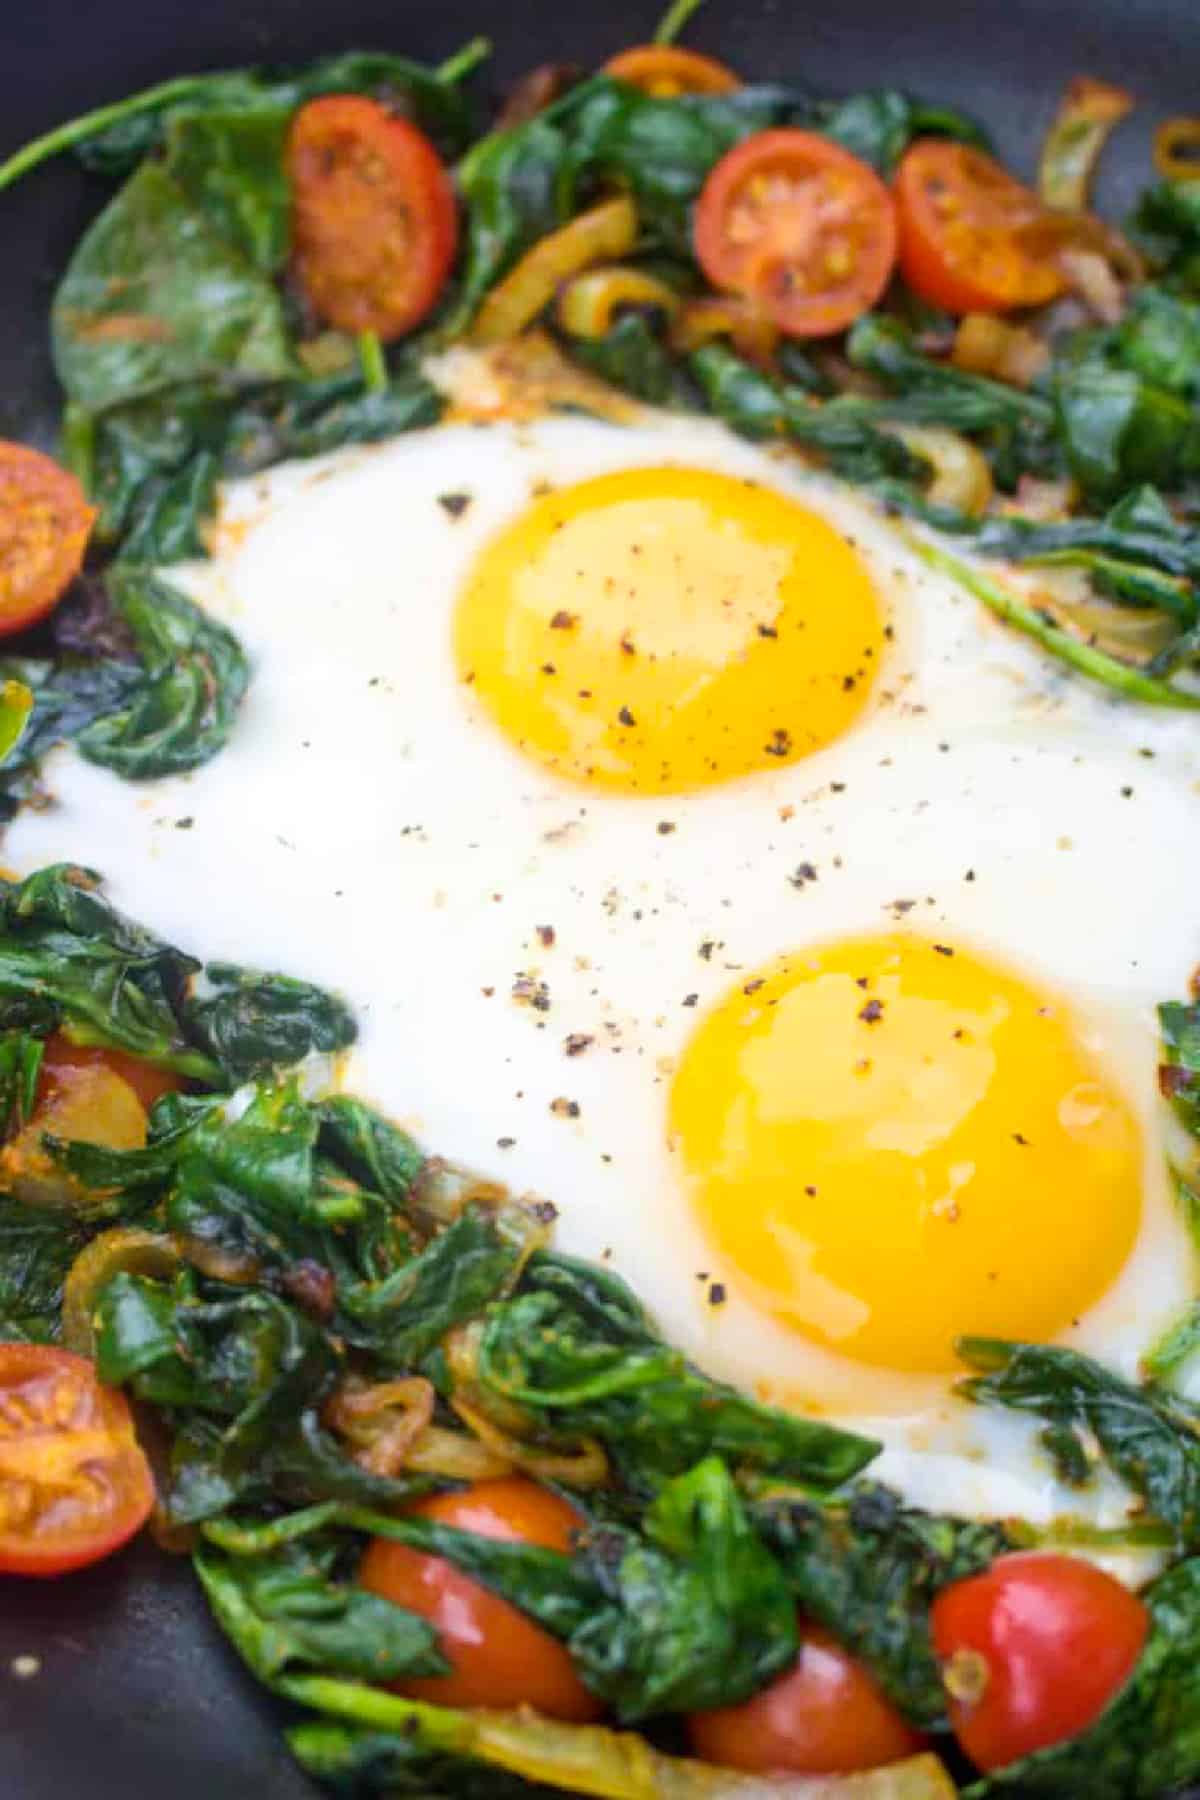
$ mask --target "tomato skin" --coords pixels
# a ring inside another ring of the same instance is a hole
[[[25,445],[0,440],[0,638],[21,631],[50,613],[81,568],[95,515],[76,477],[37,450]]]
[[[55,1347],[23,1343],[0,1343],[0,1573],[42,1577],[61,1575],[106,1557],[127,1542],[144,1524],[154,1504],[155,1488],[149,1465],[137,1442],[125,1396],[98,1383],[91,1362]]]
[[[757,1695],[737,1705],[691,1715],[686,1723],[694,1752],[704,1760],[720,1766],[759,1774],[782,1773],[842,1774],[875,1768],[916,1753],[924,1742],[880,1691],[869,1672],[821,1628],[801,1622],[798,1661]]]
[[[1080,1558],[1053,1553],[1028,1552],[1001,1557],[985,1572],[944,1588],[930,1610],[933,1641],[947,1685],[949,1714],[956,1737],[969,1757],[983,1770],[992,1770],[1077,1735],[1099,1717],[1132,1673],[1149,1631],[1149,1613],[1140,1598],[1096,1566]],[[978,1699],[962,1693],[979,1683]]]
[[[922,299],[959,317],[975,312],[998,312],[1048,303],[1064,291],[1065,281],[1051,263],[1028,252],[1021,243],[1021,229],[1033,225],[1044,212],[1040,200],[990,157],[970,146],[938,139],[922,139],[912,144],[899,164],[894,185],[899,221],[899,265],[906,284]]]
[[[442,1559],[378,1537],[369,1546],[358,1573],[361,1585],[430,1620],[438,1630],[442,1650],[453,1667],[448,1675],[397,1682],[396,1690],[408,1696],[451,1707],[513,1708],[526,1705],[549,1717],[579,1724],[600,1718],[603,1706],[581,1683],[566,1648],[516,1608]],[[411,1514],[501,1541],[531,1543],[566,1552],[582,1521],[562,1499],[522,1476],[476,1483],[463,1492],[432,1496],[407,1509]]]
[[[449,176],[430,140],[414,125],[394,116],[376,101],[357,95],[328,95],[305,104],[293,119],[285,150],[285,165],[293,196],[292,237],[295,273],[317,312],[329,324],[350,333],[371,331],[387,342],[412,329],[433,307],[449,273],[458,240],[457,206]]]
[[[671,98],[686,94],[716,94],[734,91],[742,85],[738,77],[724,64],[701,53],[670,45],[647,44],[635,46],[619,54],[604,65],[604,73],[657,98]]]
[[[889,281],[896,258],[897,232],[894,204],[887,188],[869,166],[821,135],[788,127],[756,133],[729,151],[712,169],[696,204],[694,250],[705,275],[715,287],[747,295],[787,334],[802,338],[831,335],[844,329],[878,301]]]
[[[57,1070],[104,1065],[129,1086],[147,1111],[163,1094],[179,1090],[185,1085],[184,1079],[173,1071],[165,1070],[121,1050],[74,1044],[63,1032],[54,1032],[45,1042],[39,1080],[37,1100],[54,1087]]]

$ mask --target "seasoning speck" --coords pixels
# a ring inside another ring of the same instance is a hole
[[[567,1056],[574,1057],[580,1055],[590,1047],[594,1040],[593,1035],[582,1033],[571,1033],[564,1040],[564,1050]]]
[[[799,890],[818,879],[818,872],[816,866],[807,860],[799,863],[787,879],[792,886]]]
[[[549,1109],[554,1116],[564,1118],[579,1118],[581,1109],[579,1103],[562,1095],[552,1100]]]
[[[550,621],[550,628],[560,630],[568,630],[573,628],[577,622],[576,616],[565,610],[560,610],[555,612]]]
[[[876,998],[872,998],[861,1008],[857,1016],[862,1021],[867,1024],[873,1024],[879,1022],[883,1015],[883,1002]]]
[[[669,835],[675,832],[676,828],[675,822],[668,820],[660,820],[657,825],[657,834],[664,836]]]
[[[515,1137],[503,1136],[496,1140],[497,1147],[502,1150],[506,1150],[511,1148],[515,1145],[516,1141]]]
[[[618,720],[623,726],[632,727],[636,725],[636,720],[628,706],[622,706],[618,714]]]
[[[708,1295],[709,1304],[714,1307],[724,1304],[727,1297],[727,1291],[724,1283],[715,1281],[710,1284]]]
[[[548,948],[554,945],[556,938],[555,928],[551,925],[537,925],[536,930],[539,941],[543,946]]]
[[[472,497],[469,493],[463,492],[444,493],[438,496],[438,503],[451,519],[457,519],[463,515],[471,503]]]

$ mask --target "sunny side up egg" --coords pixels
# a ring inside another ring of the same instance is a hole
[[[55,804],[10,826],[5,853],[21,870],[64,856],[105,870],[114,900],[199,954],[281,968],[336,987],[357,1007],[363,1031],[344,1078],[438,1150],[558,1205],[563,1248],[608,1261],[633,1283],[670,1337],[711,1370],[777,1403],[851,1422],[886,1442],[878,1473],[927,1505],[1043,1518],[1082,1504],[1057,1488],[1029,1423],[972,1409],[951,1396],[957,1332],[1061,1338],[1126,1372],[1195,1291],[1194,1255],[1170,1194],[1156,1081],[1155,1002],[1183,990],[1200,951],[1197,765],[1186,720],[1119,705],[1051,665],[922,565],[858,496],[707,424],[645,415],[623,428],[582,417],[444,427],[245,482],[226,494],[215,558],[182,578],[241,637],[255,665],[248,706],[225,753],[192,776],[132,788],[63,750],[48,768]],[[1086,1503],[1102,1522],[1119,1517],[1120,1497],[1103,1488]]]

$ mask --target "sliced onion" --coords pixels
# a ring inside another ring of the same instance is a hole
[[[1038,193],[1045,204],[1057,210],[1077,211],[1086,208],[1095,167],[1110,133],[1134,107],[1134,99],[1127,91],[1084,75],[1070,81],[1045,141],[1039,166]]]
[[[1001,380],[1018,387],[1026,388],[1050,360],[1049,345],[1033,331],[992,314],[971,312],[963,317],[957,328],[950,360],[954,366],[967,372]]]
[[[172,1237],[133,1227],[118,1227],[101,1232],[77,1255],[67,1275],[63,1293],[62,1328],[64,1346],[75,1353],[93,1359],[95,1354],[94,1315],[98,1296],[117,1274],[126,1273],[154,1280],[170,1281],[181,1267],[181,1256]]]
[[[1119,322],[1125,310],[1124,290],[1109,261],[1096,251],[1066,248],[1055,259],[1070,288],[1082,301],[1090,313],[1103,324],[1113,325]]]
[[[456,1392],[449,1402],[456,1413],[489,1451],[536,1479],[559,1482],[578,1489],[590,1489],[604,1485],[608,1478],[608,1461],[602,1446],[593,1439],[581,1438],[578,1449],[571,1452],[554,1451],[527,1442],[500,1429],[481,1408]]]
[[[1163,123],[1156,132],[1154,142],[1154,163],[1159,174],[1171,181],[1200,179],[1200,117],[1176,117]]]
[[[637,236],[637,214],[632,200],[624,195],[602,202],[537,242],[485,299],[479,311],[470,337],[478,345],[498,344],[516,336],[535,319],[552,300],[561,284],[590,265],[627,256],[633,250]]]
[[[737,353],[756,363],[768,363],[774,354],[780,335],[778,326],[748,299],[739,295],[697,297],[684,303],[675,320],[671,332],[672,347],[682,353],[688,353],[715,339],[729,339]]]
[[[620,265],[594,267],[572,278],[560,291],[556,306],[557,322],[569,336],[590,339],[603,337],[609,330],[620,311],[627,308],[653,308],[669,320],[679,308],[678,296],[664,283],[641,271]]]
[[[982,452],[966,438],[946,428],[914,425],[887,421],[880,424],[880,429],[897,438],[908,448],[933,465],[934,477],[926,496],[936,504],[955,508],[977,517],[986,510],[993,494],[993,483],[990,468]]]
[[[372,1474],[393,1478],[406,1466],[410,1451],[432,1421],[436,1397],[432,1384],[422,1377],[411,1377],[371,1384],[350,1376],[334,1393],[323,1408],[323,1422],[350,1445],[353,1461]]]

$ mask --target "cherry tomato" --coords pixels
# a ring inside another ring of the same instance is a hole
[[[694,1752],[709,1763],[754,1773],[848,1773],[875,1768],[915,1753],[923,1741],[885,1697],[867,1671],[825,1631],[802,1622],[800,1652],[795,1664],[766,1688],[741,1704],[691,1715],[687,1724]]]
[[[687,94],[718,94],[735,90],[742,85],[737,76],[724,64],[703,54],[674,46],[650,44],[631,48],[611,59],[605,66],[604,73],[657,98],[672,98]]]
[[[600,1717],[601,1705],[581,1682],[565,1647],[512,1605],[440,1558],[379,1537],[369,1545],[358,1574],[362,1585],[434,1623],[452,1672],[444,1676],[397,1682],[397,1690],[409,1696],[452,1707],[512,1708],[527,1705],[550,1717],[580,1724]],[[409,1508],[413,1514],[486,1537],[568,1551],[581,1520],[564,1501],[529,1479],[514,1477],[477,1483],[462,1492],[433,1496]]]
[[[951,1723],[962,1748],[981,1769],[991,1770],[1079,1734],[1101,1714],[1132,1673],[1148,1633],[1149,1615],[1142,1601],[1115,1579],[1082,1558],[1033,1552],[1002,1556],[986,1572],[946,1587],[935,1599],[931,1612],[932,1640],[943,1667]]]
[[[60,1085],[59,1072],[64,1069],[104,1067],[129,1085],[146,1111],[164,1094],[184,1087],[184,1079],[173,1071],[165,1070],[121,1050],[75,1044],[63,1033],[55,1032],[45,1042],[37,1097],[38,1103]]]
[[[906,283],[919,297],[954,314],[1004,311],[1044,304],[1062,293],[1066,284],[1054,264],[1023,239],[1046,213],[1040,201],[992,158],[969,146],[944,140],[924,139],[913,144],[902,159],[894,183],[899,219],[899,263]]]
[[[293,199],[292,236],[295,269],[301,284],[322,320],[349,333],[372,331],[385,341],[403,335],[428,314],[441,292],[453,260],[457,237],[457,211],[449,176],[432,144],[417,127],[390,114],[381,104],[359,95],[331,95],[309,102],[294,116],[284,156]]]
[[[0,440],[0,638],[22,630],[49,613],[80,570],[95,514],[76,478],[49,458],[28,446]]]
[[[790,336],[813,337],[837,333],[877,302],[888,282],[896,256],[896,222],[892,198],[872,169],[840,147],[815,133],[786,128],[759,132],[728,152],[711,171],[697,204],[694,232],[697,259],[713,286],[748,295]]]
[[[102,1559],[124,1544],[143,1525],[154,1503],[154,1484],[149,1465],[137,1442],[128,1405],[121,1393],[98,1385],[91,1363],[61,1349],[24,1343],[0,1343],[0,1573],[53,1577]]]

